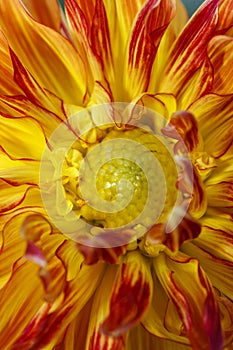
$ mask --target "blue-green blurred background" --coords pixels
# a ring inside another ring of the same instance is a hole
[[[182,0],[188,10],[190,16],[197,8],[198,8],[203,1],[204,0]],[[64,1],[65,0],[59,0],[59,1],[63,6]],[[110,1],[112,0],[108,0]]]

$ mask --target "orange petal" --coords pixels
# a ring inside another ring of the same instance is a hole
[[[110,308],[108,316],[103,323],[101,327],[103,334],[110,336],[119,336],[124,333],[138,323],[147,309],[150,303],[152,291],[152,283],[151,276],[147,260],[142,257],[140,253],[136,252],[128,253],[117,275],[113,288],[110,304]]]
[[[6,40],[1,30],[0,32],[0,60],[1,64],[0,71],[0,90],[1,94],[16,95],[20,94],[23,92],[21,90],[14,81],[13,78],[13,69],[9,51],[8,45]]]
[[[208,49],[208,55],[212,65],[213,69],[214,80],[213,84],[212,91],[218,94],[225,95],[233,93],[233,83],[231,71],[233,62],[233,39],[226,36],[215,36],[210,42]]]
[[[154,261],[154,268],[159,279],[169,297],[173,302],[182,321],[187,335],[192,345],[193,349],[205,349],[218,350],[222,349],[222,342],[223,342],[220,324],[220,317],[219,312],[212,288],[206,276],[200,267],[197,260],[186,257],[178,257],[174,260],[161,254]]]
[[[162,80],[160,88],[163,91],[177,95],[184,89],[186,91],[186,86],[190,84],[190,81],[197,70],[200,69],[207,56],[206,48],[209,41],[214,34],[218,19],[218,0],[208,0],[203,4],[188,23],[177,40],[169,56],[169,60],[166,67],[166,71]],[[206,70],[202,70],[202,74],[205,74]]]
[[[30,13],[34,19],[41,23],[54,29],[59,32],[60,31],[61,21],[61,11],[59,7],[58,2],[55,0],[50,0],[49,2],[45,0],[43,0],[39,2],[36,0],[22,0],[27,9]]]
[[[36,80],[42,88],[46,88],[69,103],[73,103],[82,104],[83,99],[86,92],[86,83],[85,68],[83,63],[77,53],[68,41],[59,34],[50,28],[40,24],[33,20],[25,11],[19,0],[12,0],[0,3],[0,22],[3,32],[7,38],[10,46],[20,60]]]
[[[132,30],[127,51],[126,61],[125,64],[124,83],[129,95],[129,99],[133,99],[138,94],[147,90],[149,84],[151,71],[152,67],[158,48],[160,42],[165,30],[174,16],[175,14],[175,6],[174,1],[147,0],[135,19],[135,24]]]
[[[190,107],[190,111],[194,114],[197,120],[199,129],[204,141],[204,146],[206,151],[212,156],[217,158],[223,155],[229,148],[232,144],[233,140],[233,128],[232,117],[233,95],[221,96],[211,94],[205,96],[197,101]]]
[[[224,33],[230,29],[232,29],[233,17],[233,5],[231,0],[220,0],[219,3],[219,19],[217,27],[217,29],[220,33]]]

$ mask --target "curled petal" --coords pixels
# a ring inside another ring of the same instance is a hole
[[[150,272],[148,266],[148,262],[137,252],[127,253],[127,256],[118,273],[114,284],[111,297],[109,314],[103,323],[101,327],[102,332],[106,335],[115,337],[121,335],[138,323],[144,314],[150,304],[152,289],[152,282]]]
[[[126,252],[127,244],[124,243],[131,240],[132,235],[136,232],[129,230],[124,230],[121,232],[105,232],[99,234],[93,238],[85,238],[79,237],[79,243],[77,243],[77,247],[79,251],[83,254],[85,263],[88,265],[92,265],[99,261],[105,261],[111,264],[116,264],[118,261],[120,256]]]
[[[164,134],[170,137],[173,137],[177,139],[177,138],[178,133],[185,144],[189,152],[193,151],[198,145],[199,141],[198,134],[198,128],[197,123],[194,117],[190,112],[186,111],[179,111],[173,114],[169,125],[164,128],[162,130]],[[181,146],[177,145],[176,148],[176,152],[181,147],[181,152],[182,150],[182,145],[183,143],[181,141]]]
[[[43,0],[39,2],[36,0],[22,0],[27,9],[33,17],[35,19],[42,24],[43,24],[59,32],[60,31],[61,21],[61,12],[57,1],[55,0],[50,0],[49,2],[45,0]]]
[[[220,316],[217,304],[214,295],[213,290],[208,279],[200,267],[197,260],[184,258],[174,260],[161,254],[154,261],[154,267],[158,277],[169,297],[173,302],[182,321],[187,335],[192,345],[193,349],[205,349],[218,350],[222,349],[223,341],[220,323]]]
[[[187,240],[193,239],[199,236],[201,229],[201,224],[197,221],[190,215],[188,213],[184,213],[182,207],[175,207],[170,217],[165,229],[166,234],[165,236],[164,243],[172,252],[177,251],[183,243]]]

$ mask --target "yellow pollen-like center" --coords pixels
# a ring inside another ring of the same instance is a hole
[[[140,128],[118,128],[114,125],[103,132],[100,138],[89,144],[82,141],[76,141],[67,154],[63,167],[63,185],[67,199],[72,209],[78,217],[92,225],[105,228],[111,228],[142,226],[148,228],[154,224],[164,222],[167,216],[175,204],[177,197],[176,183],[177,179],[177,171],[175,163],[167,147],[161,140],[145,130]]]

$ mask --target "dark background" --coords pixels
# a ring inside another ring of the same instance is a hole
[[[204,0],[182,0],[188,10],[190,16],[197,8],[198,8],[203,1]],[[59,1],[62,5],[64,2],[64,0],[59,0]]]

